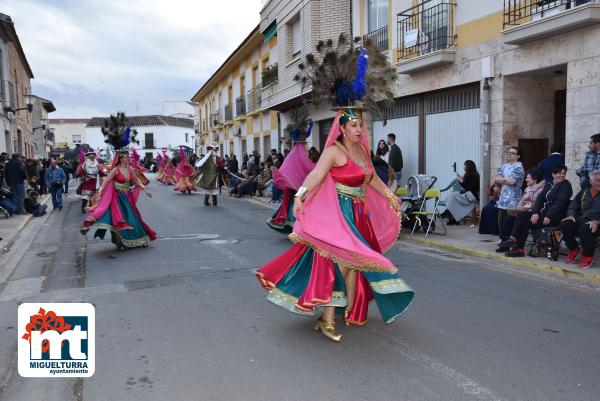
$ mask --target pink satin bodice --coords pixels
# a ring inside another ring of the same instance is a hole
[[[127,183],[129,183],[129,181],[123,174],[119,168],[117,173],[113,178],[115,182],[122,184]],[[131,170],[130,173],[131,174],[132,174]]]
[[[342,166],[334,166],[330,169],[330,173],[335,182],[352,187],[359,187],[368,184],[373,176],[373,172],[369,170],[368,175],[362,167],[361,167],[349,157],[347,157],[347,162]]]

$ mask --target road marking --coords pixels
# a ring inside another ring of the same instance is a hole
[[[507,399],[500,397],[487,387],[481,385],[465,375],[435,359],[419,351],[394,337],[390,336],[385,333],[378,332],[378,335],[385,337],[396,346],[396,350],[404,356],[408,358],[422,366],[426,369],[439,375],[444,379],[452,383],[466,394],[473,396],[478,400],[489,401],[507,401]]]

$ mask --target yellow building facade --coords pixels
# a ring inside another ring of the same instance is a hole
[[[269,154],[270,149],[279,149],[280,135],[277,112],[264,109],[262,103],[262,78],[265,70],[269,64],[270,50],[276,45],[277,37],[265,41],[257,26],[196,93],[192,99],[197,104],[196,119],[195,123],[197,127],[196,148],[201,153],[205,153],[207,145],[218,144],[220,155],[235,155],[240,161],[245,153],[250,153],[255,150],[264,157]]]

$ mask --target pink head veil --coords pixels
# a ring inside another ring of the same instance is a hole
[[[340,208],[335,183],[331,174],[327,174],[320,187],[310,192],[304,204],[304,213],[295,223],[292,238],[296,237],[301,242],[312,246],[321,253],[329,256],[339,264],[366,270],[395,272],[397,270],[390,261],[381,254],[372,249],[356,236],[346,222]],[[382,252],[386,252],[396,241],[400,227],[400,220],[387,197],[381,194],[369,185],[365,189],[365,200],[371,223]],[[337,139],[341,134],[340,123],[341,112],[338,112],[329,133],[325,147],[334,146]],[[370,157],[366,128],[364,128],[360,140],[365,152],[365,159],[371,164]],[[374,174],[373,180],[380,179]],[[374,171],[371,165],[370,169]]]
[[[272,167],[275,184],[279,189],[283,190],[288,187],[296,190],[299,188],[306,177],[315,166],[315,164],[308,158],[308,154],[306,150],[306,146],[304,142],[296,142],[288,155],[283,162],[283,163],[280,169]]]

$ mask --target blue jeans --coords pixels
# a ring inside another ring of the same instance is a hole
[[[50,188],[50,192],[52,197],[52,202],[54,210],[55,209],[61,207],[62,207],[63,201],[62,195],[63,191],[63,190],[62,186],[57,188],[53,187]]]
[[[273,183],[272,188],[272,195],[271,200],[274,201],[279,201],[282,193],[281,189],[280,191]]]
[[[10,185],[10,189],[13,195],[13,201],[16,207],[16,213],[23,213],[24,211],[24,205],[25,187],[24,183],[20,183],[22,184]]]

